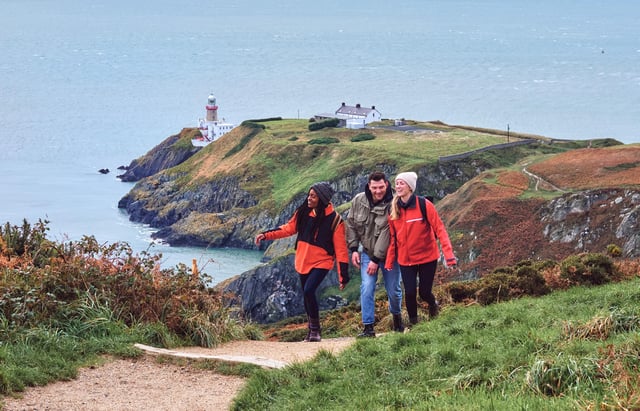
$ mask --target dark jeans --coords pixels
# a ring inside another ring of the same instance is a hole
[[[299,274],[299,275],[303,291],[305,311],[310,318],[319,319],[319,308],[316,296],[317,289],[326,276],[329,270],[326,269],[314,268],[307,275]]]
[[[437,265],[437,260],[428,263],[409,266],[400,265],[401,274],[405,292],[405,302],[408,314],[411,319],[417,317],[417,297],[416,288],[422,300],[427,302],[431,306],[436,305],[436,299],[432,292],[433,283]]]

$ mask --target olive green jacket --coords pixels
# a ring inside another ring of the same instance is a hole
[[[389,187],[386,197],[379,203],[373,206],[368,188],[366,187],[365,192],[359,193],[353,198],[351,207],[346,220],[346,232],[347,246],[351,252],[358,250],[360,244],[362,244],[364,252],[369,256],[371,260],[379,264],[384,264],[389,243],[389,229],[387,215],[392,196],[390,188]]]

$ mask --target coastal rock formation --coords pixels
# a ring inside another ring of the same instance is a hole
[[[231,296],[228,304],[239,307],[244,317],[259,323],[270,323],[278,321],[305,313],[303,301],[303,297],[299,283],[299,276],[292,268],[294,264],[294,256],[291,254],[278,258],[269,263],[246,272],[229,282],[223,289],[227,295]],[[332,309],[347,305],[347,301],[337,294],[319,299],[320,310]],[[318,289],[319,296],[328,287],[334,287],[338,285],[337,274],[331,270]]]
[[[201,149],[190,144],[185,144],[184,141],[189,140],[199,130],[189,129],[183,129],[180,133],[169,137],[151,150],[144,156],[133,160],[128,167],[124,167],[126,171],[122,174],[117,176],[122,182],[135,182],[164,170],[182,163]]]
[[[126,210],[131,221],[147,224],[160,229],[153,235],[174,246],[200,246],[254,248],[253,240],[256,230],[276,227],[287,221],[307,194],[300,193],[281,209],[271,213],[256,207],[260,200],[242,188],[241,177],[220,175],[216,179],[184,189],[181,174],[159,173],[141,181],[119,201],[118,207]],[[478,160],[429,164],[418,170],[419,177],[417,191],[439,198],[453,192],[464,183],[479,173],[493,166],[489,163]],[[367,180],[368,172],[360,172],[344,175],[331,182],[337,189],[332,201],[337,206],[348,203],[355,194],[362,190]],[[390,177],[397,173],[394,166],[381,166]]]

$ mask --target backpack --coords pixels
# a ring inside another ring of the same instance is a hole
[[[433,201],[433,197],[429,196],[424,197],[416,195],[416,200],[420,208],[423,217],[429,228],[433,230],[435,238],[437,239],[437,235],[433,229],[428,219],[426,209],[426,201],[434,202]]]
[[[331,226],[332,231],[336,231],[335,230],[342,220],[342,219],[341,215],[337,212],[336,211],[336,215],[333,220]]]

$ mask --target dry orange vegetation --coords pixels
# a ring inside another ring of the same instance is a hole
[[[487,207],[492,207],[493,202],[497,200],[504,199],[515,198],[528,188],[529,181],[527,177],[521,173],[516,171],[509,171],[501,173],[496,177],[498,184],[491,184],[486,182],[487,179],[493,177],[493,172],[487,172],[465,184],[453,195],[448,196],[439,203],[439,209],[446,213],[450,223],[458,221],[476,221],[478,218]],[[482,202],[482,205],[478,208],[477,202]]]
[[[640,146],[636,145],[604,148],[595,149],[591,148],[574,150],[557,155],[528,167],[529,171],[539,176],[557,186],[566,189],[586,189],[616,187],[621,187],[640,184]]]
[[[527,189],[529,185],[529,180],[522,172],[514,171],[506,171],[499,174],[497,178],[498,184],[503,186],[510,187],[523,191]]]
[[[481,276],[500,266],[508,266],[528,258],[559,260],[580,251],[575,243],[550,242],[544,235],[545,223],[541,222],[540,210],[548,200],[542,198],[520,199],[520,195],[529,188],[529,178],[523,173],[516,171],[498,172],[494,170],[483,174],[462,186],[455,194],[445,197],[437,206],[455,244],[455,250],[459,257],[470,256],[472,261],[464,266],[465,271],[476,269],[477,275]],[[640,187],[640,146],[620,146],[610,148],[573,150],[566,153],[557,155],[528,167],[529,171],[557,186],[570,190]],[[615,215],[610,213],[593,213],[589,216],[592,227],[609,228],[615,225]],[[604,235],[589,243],[589,251],[602,252],[613,238]],[[572,225],[572,219],[583,219],[584,215],[567,215],[567,224]],[[443,269],[439,275],[446,277],[456,275]]]

